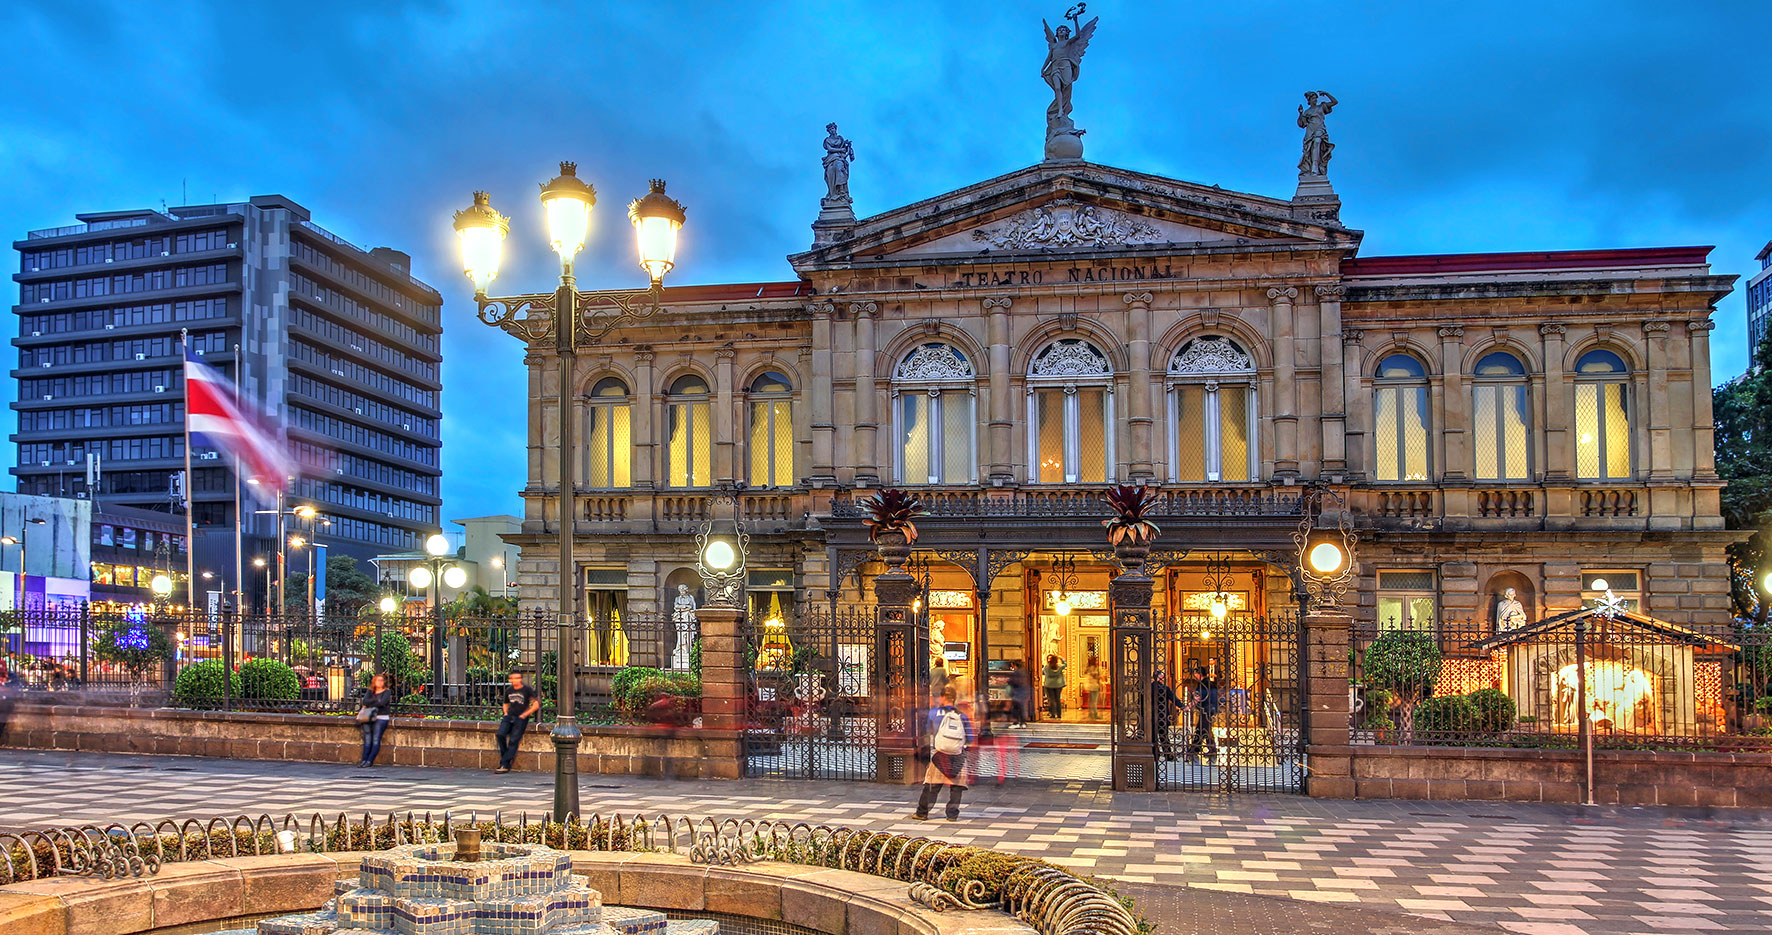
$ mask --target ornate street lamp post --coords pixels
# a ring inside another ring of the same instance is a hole
[[[459,589],[467,582],[466,571],[459,566],[448,564],[451,550],[447,537],[439,533],[428,537],[425,543],[425,550],[429,558],[416,563],[408,572],[408,579],[412,586],[427,592],[431,621],[431,687],[430,696],[433,703],[440,703],[443,699],[444,663],[444,632],[441,601],[443,587]]]
[[[559,424],[558,502],[557,523],[559,538],[557,645],[559,699],[552,739],[556,748],[554,818],[562,822],[579,811],[576,751],[582,736],[575,717],[576,666],[573,637],[576,618],[575,564],[573,558],[573,380],[578,349],[595,347],[621,322],[653,316],[661,306],[663,277],[673,268],[678,232],[686,218],[683,207],[665,194],[665,181],[652,179],[649,193],[629,205],[629,217],[635,229],[640,263],[651,279],[648,290],[581,292],[575,286],[572,263],[585,242],[596,197],[594,189],[576,176],[576,164],[562,161],[559,176],[541,187],[549,240],[561,261],[559,284],[554,292],[490,298],[486,291],[498,273],[509,221],[491,207],[488,193],[475,192],[473,205],[455,215],[454,227],[460,243],[464,271],[474,286],[479,319],[536,346],[552,341],[559,361],[559,381],[555,395]]]

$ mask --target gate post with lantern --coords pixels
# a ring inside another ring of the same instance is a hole
[[[1345,498],[1330,488],[1314,487],[1306,493],[1302,519],[1294,538],[1297,549],[1297,584],[1304,613],[1301,622],[1305,656],[1304,670],[1306,703],[1305,742],[1310,768],[1306,784],[1306,794],[1321,797],[1353,797],[1355,790],[1349,741],[1351,711],[1349,657],[1351,617],[1338,606],[1357,578],[1356,535],[1353,530]]]
[[[914,780],[917,748],[928,705],[927,686],[929,659],[928,629],[919,625],[910,605],[921,587],[899,562],[874,579],[876,606],[874,683],[872,687],[879,713],[876,747],[876,781],[902,783]]]
[[[1108,587],[1112,615],[1111,648],[1113,707],[1112,781],[1115,791],[1156,791],[1158,781],[1151,708],[1153,579],[1143,573],[1142,564],[1134,564],[1128,572],[1113,578]]]

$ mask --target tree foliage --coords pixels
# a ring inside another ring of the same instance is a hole
[[[1366,687],[1388,691],[1400,716],[1401,742],[1412,742],[1415,707],[1431,694],[1442,668],[1443,658],[1435,636],[1431,632],[1410,630],[1389,630],[1379,635],[1365,651],[1361,671]]]
[[[373,578],[362,571],[356,558],[346,555],[329,555],[327,561],[325,605],[328,615],[355,616],[365,605],[374,606],[379,599],[379,587]],[[284,608],[287,613],[306,613],[308,576],[306,572],[287,574],[284,598]]]
[[[1755,349],[1753,365],[1745,374],[1719,386],[1712,392],[1715,427],[1715,456],[1717,473],[1727,484],[1721,495],[1721,511],[1727,528],[1757,530],[1749,540],[1729,546],[1731,593],[1737,615],[1765,617],[1754,582],[1766,571],[1770,542],[1765,531],[1772,520],[1772,334]]]

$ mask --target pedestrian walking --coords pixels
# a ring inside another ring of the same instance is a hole
[[[1219,691],[1216,681],[1212,679],[1204,666],[1196,665],[1194,669],[1195,682],[1188,707],[1194,716],[1194,728],[1189,741],[1188,755],[1190,759],[1199,756],[1203,748],[1206,762],[1210,764],[1217,754],[1216,741],[1212,731],[1212,720],[1219,708]]]
[[[1084,703],[1088,708],[1090,720],[1099,720],[1102,688],[1100,665],[1097,658],[1091,656],[1087,661],[1082,677],[1081,688]]]
[[[1067,683],[1065,672],[1067,664],[1059,659],[1057,655],[1048,655],[1045,667],[1042,671],[1042,686],[1045,693],[1048,719],[1057,720],[1062,717],[1063,711],[1062,692]]]
[[[1151,687],[1152,706],[1156,741],[1156,753],[1159,758],[1174,761],[1176,757],[1172,732],[1177,715],[1184,704],[1168,683],[1165,669],[1158,667],[1153,672]]]
[[[1029,672],[1020,659],[1009,661],[1008,685],[1010,694],[1009,727],[1026,727],[1030,710],[1031,694],[1031,684]]]
[[[511,771],[523,736],[532,717],[539,711],[540,702],[539,693],[532,687],[525,684],[523,673],[514,671],[509,674],[509,684],[503,709],[503,715],[497,731],[497,740],[500,762],[494,773],[507,773]]]
[[[930,684],[930,695],[932,700],[938,700],[942,697],[942,693],[949,683],[949,676],[943,660],[937,657],[931,667]]]
[[[954,705],[955,693],[951,686],[942,691],[942,705],[930,711],[927,726],[929,736],[930,758],[925,768],[922,791],[913,818],[927,821],[931,809],[943,786],[949,789],[945,816],[950,822],[958,819],[962,794],[966,787],[965,763],[967,750],[973,741],[972,725],[966,715]]]
[[[376,674],[371,678],[368,690],[364,696],[357,717],[363,736],[363,745],[359,768],[371,768],[378,757],[384,735],[391,723],[393,697],[389,677],[384,674]]]

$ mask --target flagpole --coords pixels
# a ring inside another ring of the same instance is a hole
[[[237,449],[234,458],[234,516],[235,612],[238,618],[243,620],[245,611],[244,592],[243,530],[241,460]],[[234,373],[236,409],[241,406],[241,388],[244,376],[240,346],[237,342],[234,347],[235,366]]]
[[[190,421],[189,360],[191,351],[188,338],[188,329],[181,328],[180,333],[185,362],[184,372],[185,377],[184,460],[184,474],[183,493],[185,509],[186,529],[185,541],[187,557],[187,611],[194,611],[195,552],[193,501],[195,484],[192,468]]]

